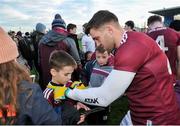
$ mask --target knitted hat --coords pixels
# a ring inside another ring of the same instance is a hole
[[[18,50],[16,44],[4,30],[0,27],[0,64],[11,61],[12,60],[16,59],[19,54],[18,55]]]
[[[64,20],[63,20],[59,14],[57,14],[56,13],[55,18],[52,23],[52,28],[57,27],[61,27],[65,29],[66,29],[66,24]]]
[[[55,19],[62,19],[60,14],[56,14],[54,18]]]
[[[36,26],[36,30],[37,32],[45,34],[46,32],[46,26],[45,25],[41,23],[37,23]]]
[[[65,29],[66,27],[66,25],[63,19],[54,19],[52,23],[52,28],[55,27],[61,27]]]

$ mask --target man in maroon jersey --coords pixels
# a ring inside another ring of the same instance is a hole
[[[177,80],[175,79],[180,79],[180,33],[179,33],[172,29],[164,27],[162,21],[161,17],[156,15],[149,17],[147,23],[148,21],[148,30],[147,34],[159,44],[161,48],[165,53],[167,56],[169,60],[173,75],[174,82]]]
[[[118,22],[118,18],[112,13],[106,10],[101,10],[96,13],[88,23],[87,32],[91,34],[97,45],[102,46],[110,51],[116,48],[115,55],[115,67],[104,82],[101,87],[95,88],[89,88],[82,90],[76,89],[76,88],[72,90],[70,89],[65,92],[66,96],[75,100],[78,100],[88,104],[100,106],[107,106],[125,93],[126,93],[129,100],[129,105],[131,118],[134,125],[141,124],[146,124],[150,121],[153,125],[156,124],[180,124],[180,110],[178,106],[177,101],[173,87],[171,75],[172,74],[169,62],[165,54],[161,51],[159,47],[154,41],[154,40],[142,33],[134,32],[125,32]]]

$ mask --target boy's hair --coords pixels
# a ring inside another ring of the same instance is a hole
[[[160,16],[156,15],[152,16],[150,16],[147,21],[147,24],[148,26],[153,23],[157,21],[162,22],[162,18]]]
[[[97,46],[95,52],[98,51],[100,53],[105,53],[107,51],[109,55],[111,53],[105,49],[101,46]]]
[[[131,28],[132,30],[134,27],[134,22],[130,20],[125,23],[125,24]]]
[[[117,22],[118,24],[118,19],[116,15],[107,10],[101,10],[97,12],[96,12],[92,18],[91,18],[86,27],[85,32],[87,34],[89,34],[90,30],[90,29],[94,28],[98,28],[107,23],[112,22]]]
[[[56,69],[54,70],[58,71],[64,67],[67,66],[71,66],[75,68],[77,67],[77,65],[75,61],[72,56],[65,52],[66,51],[60,51],[56,50],[52,52],[49,59],[49,63],[50,69]]]
[[[93,53],[92,51],[88,51],[84,54],[85,56],[85,60],[87,60],[88,56],[88,54]]]
[[[75,24],[70,23],[70,24],[67,25],[67,30],[69,33],[70,29],[73,29],[77,27]]]

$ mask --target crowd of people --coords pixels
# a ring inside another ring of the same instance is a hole
[[[93,15],[89,22],[83,24],[83,35],[76,35],[77,24],[70,23],[67,26],[60,14],[56,14],[52,21],[51,30],[46,31],[46,26],[42,23],[37,23],[35,29],[32,33],[26,32],[23,37],[21,30],[16,33],[12,31],[7,34],[1,27],[0,30],[0,86],[0,124],[53,124],[74,125],[79,124],[102,125],[107,124],[108,116],[110,112],[111,103],[123,95],[127,96],[129,103],[129,110],[123,120],[119,123],[123,125],[133,125],[146,124],[157,125],[170,124],[175,125],[180,124],[180,54],[180,32],[178,19],[171,23],[169,27],[165,27],[160,16],[156,15],[150,16],[147,20],[148,29],[147,33],[138,32],[134,29],[135,24],[132,20],[126,21],[124,29],[119,23],[117,16],[111,12],[106,10],[100,10]],[[101,108],[101,110],[93,114],[88,115],[87,113],[92,111],[97,108]],[[36,80],[31,79],[33,73]]]

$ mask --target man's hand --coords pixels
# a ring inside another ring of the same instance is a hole
[[[80,124],[84,122],[85,121],[85,117],[87,116],[83,115],[80,115],[80,120],[76,123],[79,124]]]
[[[84,109],[85,111],[90,110],[90,108],[83,104],[84,103],[78,102],[77,103],[75,106],[77,110]]]
[[[81,89],[85,89],[86,87],[85,86],[82,82],[78,81],[74,81],[71,85],[70,88],[75,89],[73,88]]]
[[[83,104],[84,103],[78,102],[77,103],[75,106],[77,110],[84,109],[85,111],[90,110],[90,108]],[[80,116],[80,120],[76,123],[79,124],[80,124],[85,121],[85,116],[86,118],[85,114],[81,115]]]

